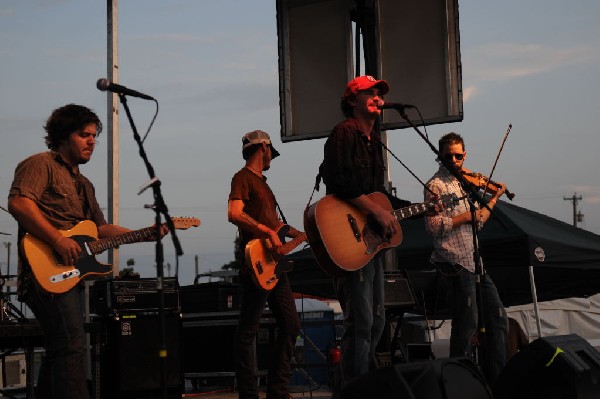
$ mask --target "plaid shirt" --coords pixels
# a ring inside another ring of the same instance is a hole
[[[454,228],[452,217],[462,214],[470,210],[467,199],[462,199],[451,207],[435,216],[425,216],[425,227],[433,239],[434,250],[429,261],[433,263],[441,263],[446,262],[464,267],[471,272],[475,272],[475,265],[473,253],[473,238],[471,224],[466,223]],[[462,197],[466,194],[457,179],[442,166],[427,183],[427,187],[434,193],[440,196],[444,194],[454,194],[458,197]],[[430,201],[434,195],[425,189],[425,200]],[[481,229],[481,223],[477,227]]]

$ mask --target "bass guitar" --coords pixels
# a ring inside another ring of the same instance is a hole
[[[74,265],[64,265],[61,256],[47,243],[28,233],[23,237],[22,244],[23,251],[31,267],[34,277],[43,289],[50,293],[57,294],[65,293],[76,285],[85,277],[102,276],[110,274],[113,269],[112,265],[99,263],[96,259],[95,255],[120,245],[142,241],[154,235],[157,229],[153,226],[102,239],[98,239],[98,229],[95,223],[88,219],[79,223],[69,230],[60,231],[64,236],[72,239],[78,243],[82,250]],[[196,227],[200,225],[200,219],[188,217],[174,217],[173,222],[176,229],[186,229],[190,227]]]
[[[283,273],[290,271],[293,267],[292,262],[288,261],[282,258],[276,259],[271,251],[272,245],[268,239],[255,239],[248,242],[245,248],[245,258],[248,266],[252,271],[251,275],[255,284],[262,289],[269,291],[275,287],[279,280],[279,276]],[[286,255],[307,239],[306,233],[302,234],[283,244],[283,255]],[[279,229],[277,233],[281,241],[283,242],[291,226],[285,225]]]
[[[367,195],[370,199],[392,213],[397,220],[396,234],[390,237],[385,237],[382,233],[382,229],[378,224],[351,204],[333,195],[327,195],[309,207],[304,216],[304,228],[308,237],[308,241],[319,264],[329,275],[340,276],[345,271],[355,271],[360,269],[364,266],[382,249],[398,246],[402,240],[402,233],[399,222],[406,218],[424,213],[434,208],[437,204],[441,204],[444,200],[413,204],[395,211],[385,193],[375,192]],[[444,202],[449,202],[447,196]]]

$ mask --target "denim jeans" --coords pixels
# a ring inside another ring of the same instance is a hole
[[[271,291],[262,290],[255,285],[248,273],[242,272],[240,276],[240,281],[243,292],[242,305],[235,341],[235,359],[238,390],[240,399],[259,399],[256,371],[255,343],[261,316],[267,302],[272,313],[276,320],[278,331],[269,361],[267,380],[267,398],[272,399],[287,398],[289,393],[288,386],[290,375],[290,361],[295,342],[300,330],[300,324],[288,278],[286,274],[281,275],[277,284]]]
[[[463,356],[471,354],[473,336],[477,333],[478,317],[478,307],[476,289],[478,275],[467,270],[458,265],[439,263],[437,265],[439,273],[448,284],[448,297],[449,303],[452,308],[452,328],[450,342],[450,357]],[[484,340],[483,355],[479,357],[485,361],[481,365],[484,373],[490,385],[494,382],[506,363],[506,339],[508,328],[508,322],[505,309],[500,299],[496,288],[489,275],[485,273],[480,284],[482,299],[483,313],[485,325],[485,334],[478,337]]]
[[[89,399],[86,376],[85,355],[85,339],[83,311],[84,307],[82,291],[83,287],[77,286],[63,294],[53,295],[45,292],[37,284],[28,291],[25,301],[40,323],[45,336],[45,353],[39,369],[36,399]]]
[[[342,387],[352,379],[367,372],[374,367],[374,357],[375,349],[382,335],[385,324],[383,257],[378,255],[359,271],[347,272],[341,277],[335,279],[335,288],[344,316],[344,331],[341,341],[341,356],[340,363]]]

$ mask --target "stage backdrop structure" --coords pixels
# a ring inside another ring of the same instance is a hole
[[[278,28],[281,138],[283,142],[326,137],[332,128],[343,116],[340,110],[340,100],[343,88],[356,74],[359,64],[355,65],[356,59],[360,59],[360,43],[364,46],[366,73],[376,75],[388,81],[398,97],[388,96],[387,101],[413,104],[419,107],[425,124],[455,122],[463,119],[460,47],[457,0],[418,2],[406,0],[320,0],[310,1],[277,0],[277,24]],[[409,126],[394,110],[384,114],[382,131]],[[417,124],[421,121],[415,110],[406,110],[410,118]]]

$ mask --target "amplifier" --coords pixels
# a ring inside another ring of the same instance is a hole
[[[385,298],[384,300],[386,308],[397,309],[412,308],[416,303],[410,282],[406,273],[400,269],[395,271],[384,271],[384,292]]]
[[[112,279],[96,280],[90,288],[90,313],[101,315],[109,315],[118,314],[124,312],[158,312],[159,300],[156,278],[137,278],[135,279]],[[179,285],[176,278],[163,278],[163,289],[165,310],[172,312],[179,312],[180,307],[179,300]]]
[[[184,286],[181,287],[181,301],[182,313],[220,312],[238,310],[241,308],[241,299],[240,288],[238,284],[219,282],[204,283]]]

